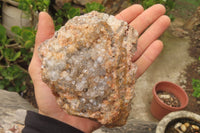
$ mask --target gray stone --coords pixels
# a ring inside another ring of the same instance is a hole
[[[26,114],[26,110],[30,110],[35,111],[37,110],[33,107],[24,99],[15,92],[9,92],[4,90],[0,90],[0,125],[0,131],[3,130],[6,132],[7,131],[9,131],[9,129],[14,127],[19,128],[24,125],[24,122]]]
[[[127,121],[127,124],[121,127],[109,128],[103,127],[93,132],[94,133],[155,133],[156,128],[157,124],[156,122],[144,121],[137,120],[133,119],[131,119]]]

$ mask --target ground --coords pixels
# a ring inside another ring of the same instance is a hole
[[[197,44],[199,44],[199,45],[194,45],[193,46],[193,42],[195,42],[196,38],[194,41],[193,36],[189,36],[191,37],[191,44],[189,50],[189,52],[190,56],[194,58],[195,60],[194,62],[187,66],[185,70],[186,74],[185,74],[187,83],[183,83],[186,87],[187,88],[186,91],[189,97],[189,103],[186,109],[186,110],[194,112],[198,114],[200,114],[200,97],[199,99],[194,97],[193,95],[192,97],[193,90],[192,83],[192,79],[200,79],[200,61],[198,59],[200,55],[200,46],[200,41],[197,42]]]
[[[194,60],[193,62],[188,65],[187,66],[185,70],[184,75],[186,78],[186,82],[181,82],[180,84],[185,86],[185,90],[189,97],[189,103],[186,109],[186,110],[194,112],[198,114],[200,114],[200,99],[196,98],[193,95],[192,97],[193,90],[192,83],[192,79],[200,79],[200,63],[199,59],[200,55],[200,42],[199,37],[200,39],[199,27],[192,26],[194,27],[188,31],[188,35],[187,35],[190,39],[190,46],[188,50],[189,54]],[[190,19],[195,16],[194,15],[198,5],[200,5],[200,3],[197,1],[192,0],[190,1],[186,0],[182,1],[183,0],[177,0],[176,6],[176,10],[172,12],[175,16],[180,17],[183,19],[188,20],[185,22],[190,21]],[[200,16],[196,16],[194,17],[198,17],[198,18],[200,22]],[[187,10],[182,10],[184,9],[189,9]]]

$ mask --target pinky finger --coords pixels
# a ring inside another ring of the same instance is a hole
[[[147,69],[154,61],[161,52],[163,48],[163,43],[161,42],[163,41],[157,40],[153,42],[140,57],[136,62],[135,62],[138,67],[138,69],[136,75],[136,79],[140,77]]]

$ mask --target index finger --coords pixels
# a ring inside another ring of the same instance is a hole
[[[138,4],[135,4],[125,9],[115,16],[117,19],[123,20],[127,22],[128,23],[132,22],[137,16],[141,14],[144,10],[142,6]]]

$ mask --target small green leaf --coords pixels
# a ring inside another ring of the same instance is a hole
[[[4,89],[6,86],[6,82],[5,84],[4,80],[0,80],[0,89]]]
[[[62,7],[63,10],[68,11],[72,8],[71,3],[65,3]]]
[[[80,9],[76,8],[71,8],[68,13],[68,16],[67,14],[68,19],[70,19],[76,16],[80,16]]]
[[[0,84],[0,89],[4,89],[6,87],[2,84]]]
[[[20,57],[21,53],[20,51],[16,52],[15,53],[14,49],[11,49],[7,48],[3,50],[3,54],[5,58],[9,61],[15,61]]]
[[[15,55],[14,55],[12,60],[10,61],[15,61],[16,60],[20,57],[21,53],[19,50],[16,54],[15,52]]]
[[[22,31],[21,35],[24,40],[25,41],[32,40],[34,38],[34,34],[30,31],[29,30],[26,30]]]
[[[104,12],[105,8],[104,6],[99,3],[93,2],[91,3],[87,3],[86,6],[85,12],[88,12],[86,13],[96,10],[94,11]]]
[[[44,4],[48,7],[50,4],[50,0],[43,0]]]
[[[55,28],[56,31],[60,29],[62,26],[63,25],[56,25]]]
[[[19,26],[12,26],[11,29],[11,31],[17,35],[19,35],[20,37],[22,30]]]
[[[26,40],[24,47],[27,49],[29,49],[34,46],[34,42],[32,40],[28,40],[27,42]]]
[[[200,96],[200,80],[198,79],[192,79],[192,84],[194,91],[192,95],[195,97],[199,98]]]
[[[63,24],[63,19],[60,17],[58,17],[56,21],[58,24]]]
[[[9,80],[10,81],[11,81],[17,78],[21,78],[24,74],[22,72],[19,68],[18,66],[14,65],[11,66],[7,68],[2,71],[1,70],[1,74],[4,78],[5,79]]]
[[[0,24],[0,43],[3,45],[7,44],[6,43],[7,38],[6,34],[6,30],[4,26]]]

